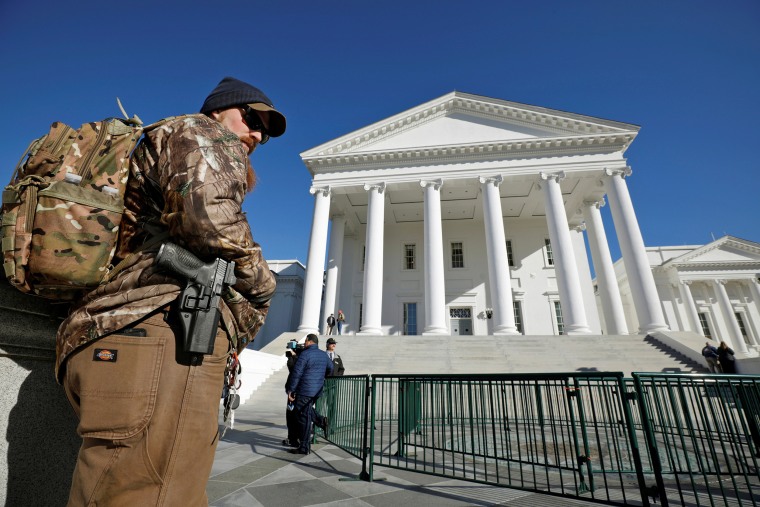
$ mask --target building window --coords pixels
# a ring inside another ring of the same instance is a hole
[[[513,267],[514,267],[514,260],[512,246],[512,241],[510,240],[506,240],[506,246],[508,261],[508,266]]]
[[[464,308],[450,308],[450,318],[467,319],[472,319],[472,309],[468,307]]]
[[[736,311],[735,316],[736,320],[740,330],[741,334],[744,339],[745,342],[749,341],[748,340],[748,335],[745,324],[742,317],[742,314]]]
[[[517,330],[520,334],[523,334],[522,318],[521,303],[520,301],[513,301],[513,305],[515,325]]]
[[[451,245],[451,256],[452,268],[464,268],[463,249],[463,242],[452,242]]]
[[[364,304],[360,303],[359,308],[359,329],[360,331],[363,324],[363,305]]]
[[[365,267],[366,255],[366,246],[367,245],[363,246],[362,257],[362,269],[363,271]]]
[[[560,335],[564,335],[564,325],[561,305],[560,301],[553,301],[556,319],[558,334]]]
[[[412,270],[416,269],[416,244],[404,244],[404,269],[408,270]]]
[[[403,335],[417,335],[417,303],[404,303],[403,308]]]
[[[552,247],[550,239],[546,238],[545,240],[545,244],[546,258],[547,265],[552,266],[554,265],[554,261]]]
[[[701,312],[703,313],[698,313],[699,319],[703,334],[707,339],[712,339],[710,328],[707,317],[707,313]]]

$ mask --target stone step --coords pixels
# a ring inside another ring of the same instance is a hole
[[[337,350],[345,362],[347,374],[387,374],[410,373],[432,374],[441,373],[528,373],[594,371],[621,371],[628,376],[635,371],[660,372],[705,372],[704,366],[661,346],[654,340],[648,340],[642,335],[527,336],[459,336],[455,337],[413,336],[368,336],[345,335],[333,337],[338,341]],[[304,334],[286,333],[265,346],[261,351],[284,356],[285,344],[292,338],[302,338]],[[324,349],[327,336],[320,336],[320,348]]]

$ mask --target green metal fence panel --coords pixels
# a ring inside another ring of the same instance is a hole
[[[331,419],[330,441],[363,460],[362,478],[372,480],[376,465],[619,505],[757,506],[760,501],[760,376],[667,374],[634,374],[634,379],[624,379],[621,373],[570,373],[533,375],[377,375],[328,379],[320,407]]]
[[[624,396],[619,395],[626,390],[621,374],[568,374],[520,375],[372,375],[372,419],[370,427],[371,476],[376,465],[566,496],[592,499],[609,503],[648,505],[640,486],[642,471],[635,434],[629,432],[632,416]]]
[[[328,417],[329,423],[329,433],[325,438],[332,443],[360,459],[364,459],[366,455],[366,446],[369,394],[369,376],[352,376],[330,377],[326,379],[322,396],[318,399],[316,408],[319,413]],[[324,434],[321,429],[316,429],[323,438]]]
[[[760,498],[760,377],[740,375],[697,375],[634,373],[633,375],[641,401],[640,405],[641,419],[657,485],[655,491],[663,505],[758,506]]]

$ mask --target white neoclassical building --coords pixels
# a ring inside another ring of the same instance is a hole
[[[667,325],[674,331],[691,331],[717,341],[725,341],[736,351],[752,356],[760,351],[760,252],[760,244],[731,236],[725,236],[705,245],[654,247],[646,248]],[[618,261],[614,265],[615,273],[620,289],[627,325],[632,328],[638,325],[638,317],[632,302],[633,298],[627,274],[622,262]]]
[[[303,287],[305,276],[305,266],[297,260],[268,260],[269,269],[275,274],[277,284],[275,293],[273,296],[265,323],[256,336],[251,348],[259,350],[283,333],[294,330],[299,324],[301,317]]]
[[[313,177],[314,208],[299,332],[324,331],[324,316],[342,309],[346,316],[346,332],[359,334],[510,335],[600,334],[602,321],[611,334],[624,334],[668,329],[626,181],[632,173],[623,155],[640,128],[634,125],[460,92],[453,92],[309,150],[300,155]],[[601,216],[606,201],[611,212],[627,275],[637,328],[629,328]],[[595,303],[590,265],[592,261],[602,299],[601,319]],[[583,234],[588,238],[592,259],[587,257]]]

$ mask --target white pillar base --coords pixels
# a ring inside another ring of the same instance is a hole
[[[425,329],[422,334],[424,336],[432,335],[443,336],[450,334],[447,328],[443,327],[438,327],[432,326]]]
[[[582,326],[572,327],[565,325],[565,335],[589,335],[593,334],[591,330],[586,326]]]
[[[507,325],[503,326],[495,327],[493,331],[493,335],[521,335],[521,333],[516,330],[516,328]]]

